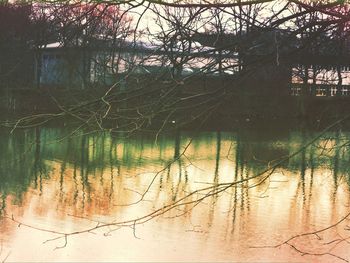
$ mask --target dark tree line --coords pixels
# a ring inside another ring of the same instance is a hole
[[[292,0],[266,1],[207,2],[183,1],[174,3],[170,1],[78,1],[71,2],[51,1],[26,1],[0,4],[2,14],[0,52],[1,86],[12,87],[30,86],[39,81],[34,72],[43,57],[37,52],[56,41],[60,48],[79,48],[83,58],[88,61],[79,74],[84,75],[83,88],[93,87],[102,81],[106,90],[94,98],[74,105],[59,101],[60,116],[69,115],[99,128],[123,127],[127,132],[147,127],[156,120],[158,128],[166,126],[168,122],[185,123],[208,116],[219,109],[223,103],[230,105],[239,95],[254,90],[270,96],[289,95],[290,91],[285,84],[293,77],[304,83],[316,82],[322,72],[319,66],[333,63],[336,70],[333,80],[341,87],[343,78],[341,70],[349,55],[349,5],[341,1],[302,1]],[[74,64],[70,61],[75,53],[67,53],[68,61],[66,68]],[[304,64],[292,72],[289,66],[293,64]],[[104,49],[98,54],[91,55],[94,49]],[[301,94],[308,95],[310,90],[304,87]],[[96,70],[91,81],[85,81],[92,78],[92,69]],[[69,81],[63,88],[70,88]],[[125,56],[126,47],[129,53]]]

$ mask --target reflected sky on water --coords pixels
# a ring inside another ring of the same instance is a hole
[[[227,261],[252,262],[343,262],[332,256],[303,256],[287,244],[276,248],[254,248],[262,246],[277,245],[298,234],[314,231],[333,224],[349,212],[349,133],[337,131],[325,134],[322,138],[296,156],[283,163],[267,177],[268,172],[250,180],[244,179],[257,175],[299,149],[317,134],[305,130],[280,133],[246,130],[231,132],[216,132],[198,133],[180,132],[159,137],[157,141],[150,135],[140,135],[128,139],[106,133],[84,134],[80,131],[71,136],[69,129],[47,128],[18,131],[11,135],[6,131],[1,131],[0,174],[1,213],[0,224],[2,250],[0,260],[13,261]],[[291,243],[305,252],[320,253],[330,252],[349,260],[349,245],[345,242],[330,242],[350,234],[347,219],[336,227],[324,232],[295,239]],[[183,199],[182,205],[174,207],[165,213],[158,213],[141,221],[144,216]],[[67,233],[83,231],[79,234],[68,236],[66,245],[64,238],[50,240],[60,236],[40,229]],[[85,232],[88,228],[125,221],[136,224],[111,225]],[[24,224],[18,224],[9,218],[13,217]],[[235,181],[243,182],[223,187]]]

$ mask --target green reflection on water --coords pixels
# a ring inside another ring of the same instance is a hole
[[[92,187],[89,178],[98,178],[102,186],[105,180],[110,180],[110,195],[112,195],[116,176],[128,176],[132,173],[153,172],[166,167],[166,172],[160,175],[159,188],[163,187],[163,180],[169,177],[171,168],[177,166],[179,185],[171,192],[172,200],[176,200],[179,186],[182,181],[186,183],[192,175],[188,173],[187,166],[201,160],[211,161],[215,162],[211,184],[219,184],[219,177],[225,177],[225,174],[219,174],[221,162],[225,159],[232,161],[234,165],[232,172],[234,180],[241,180],[247,177],[258,173],[275,163],[281,158],[294,152],[307,143],[315,134],[306,130],[289,132],[277,138],[262,131],[255,131],[239,130],[235,132],[212,132],[193,134],[179,131],[173,134],[161,136],[156,142],[154,136],[145,135],[129,138],[125,138],[112,135],[106,132],[86,134],[82,131],[74,133],[74,137],[68,135],[72,132],[67,128],[38,128],[29,130],[20,131],[10,134],[6,131],[1,131],[0,146],[0,174],[1,212],[6,209],[5,197],[10,194],[16,197],[13,201],[20,204],[22,196],[31,186],[41,192],[43,179],[49,179],[54,169],[49,161],[60,162],[59,181],[62,192],[67,166],[73,167],[73,178],[77,190],[80,185],[87,201],[91,199],[90,192]],[[300,174],[301,189],[304,197],[311,193],[305,193],[306,189],[312,190],[314,171],[318,169],[327,169],[332,171],[335,192],[340,181],[345,181],[349,184],[349,167],[348,162],[350,158],[348,142],[350,138],[350,134],[338,131],[333,133],[328,133],[310,147],[303,150],[300,154],[280,166],[294,173]],[[234,191],[235,207],[239,190],[241,206],[246,206],[249,210],[249,196],[242,186],[238,190],[236,185]],[[305,184],[306,170],[310,171],[309,188]],[[190,141],[191,148],[181,155]],[[108,179],[102,176],[106,172],[112,176]],[[78,196],[78,189],[75,194],[75,200]]]

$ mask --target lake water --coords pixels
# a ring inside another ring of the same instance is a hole
[[[280,163],[283,158],[296,152],[319,133],[304,130],[284,131],[263,131],[248,129],[231,132],[206,132],[200,133],[182,132],[161,136],[143,135],[127,138],[107,133],[91,133],[50,127],[16,132],[10,136],[9,131],[2,131],[0,139],[0,243],[0,262],[26,261],[45,262],[60,261],[190,261],[273,262],[343,262],[350,259],[349,220],[345,219],[335,226],[315,234],[299,236],[283,244],[294,236],[320,230],[338,222],[350,212],[349,176],[350,160],[349,144],[350,132],[328,132],[294,157]],[[261,173],[278,164],[274,169]]]

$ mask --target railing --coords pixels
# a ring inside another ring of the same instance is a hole
[[[292,83],[290,86],[290,94],[293,96],[300,96],[304,94],[308,96],[323,97],[331,97],[340,96],[344,97],[346,96],[350,96],[350,85],[344,85],[338,86],[340,85],[320,84],[308,84]]]

